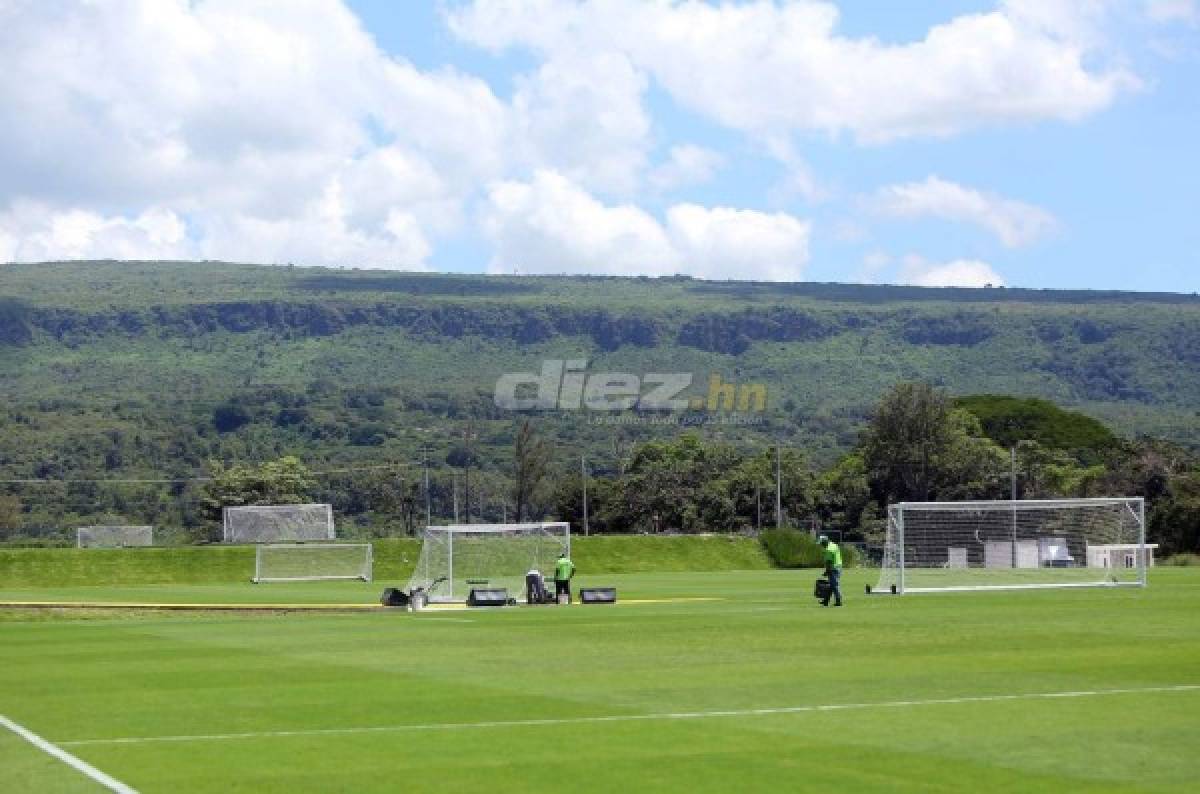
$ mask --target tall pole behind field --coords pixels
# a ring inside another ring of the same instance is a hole
[[[427,446],[422,444],[422,452],[424,475],[424,490],[426,513],[426,526],[432,526],[431,513],[431,500]]]
[[[761,494],[761,485],[756,484],[755,488],[756,506],[756,531],[761,532],[762,526]]]
[[[473,423],[469,420],[464,435],[464,439],[466,451],[466,457],[464,471],[464,505],[466,522],[468,525],[471,521],[470,480],[470,470],[471,466],[473,449],[472,445],[473,427]]]
[[[1010,449],[1010,472],[1012,519],[1012,566],[1015,570],[1018,566],[1017,543],[1017,484],[1016,461],[1016,444],[1013,444]]]
[[[582,499],[582,508],[583,530],[585,536],[589,535],[588,496],[587,490],[588,476],[585,457],[581,454]]]
[[[775,502],[776,524],[776,529],[781,529],[783,525],[782,500],[781,473],[781,456],[780,445],[777,444],[775,449],[776,455],[775,463],[776,483],[776,498]]]

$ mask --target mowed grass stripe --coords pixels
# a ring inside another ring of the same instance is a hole
[[[1194,692],[1176,691],[881,708],[879,703],[1197,685],[1200,651],[1200,570],[1156,572],[1149,590],[988,594],[872,599],[856,595],[871,572],[848,571],[848,607],[822,610],[811,600],[812,571],[624,576],[617,584],[632,597],[722,597],[720,602],[650,604],[630,610],[598,608],[478,610],[460,614],[472,623],[430,622],[431,615],[174,613],[103,616],[52,612],[0,620],[6,675],[0,678],[0,710],[58,741],[288,731],[297,735],[218,742],[173,741],[72,746],[80,756],[145,793],[445,790],[527,791],[539,781],[570,779],[572,791],[770,791],[827,788],[848,791],[1122,791],[1190,792],[1200,775],[1200,760],[1192,748],[1200,720]],[[315,730],[486,722],[495,727],[314,734]],[[696,714],[746,711],[726,718],[627,719],[625,715]],[[759,713],[764,707],[866,706],[789,714]],[[616,721],[559,722],[600,716]]]
[[[859,710],[886,709],[1036,700],[1048,700],[1111,696],[1193,692],[1200,691],[1200,684],[1179,684],[1175,685],[1098,690],[979,695],[919,700],[903,700],[861,703],[845,703],[689,712],[585,716],[568,718],[540,718],[454,723],[436,723],[295,730],[277,730],[239,733],[105,738],[59,741],[60,746],[210,741],[391,732],[538,727],[662,720],[689,720],[780,715]]]

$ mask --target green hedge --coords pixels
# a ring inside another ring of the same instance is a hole
[[[0,549],[0,588],[74,586],[108,586],[158,584],[225,584],[249,581],[254,569],[254,548],[250,546],[202,546],[158,547],[118,549],[38,548]],[[761,546],[752,539],[739,536],[577,536],[572,539],[572,557],[582,573],[748,570],[771,568],[771,562]],[[373,539],[376,580],[406,581],[420,556],[420,541],[415,539]]]
[[[761,544],[774,565],[783,568],[824,568],[823,550],[814,537],[808,533],[789,528],[766,530],[760,536]],[[858,564],[857,553],[853,547],[846,545],[840,545],[844,567],[853,567]]]

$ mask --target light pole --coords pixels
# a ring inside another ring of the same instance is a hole
[[[1013,441],[1010,447],[1010,476],[1012,523],[1012,566],[1015,570],[1018,566],[1017,542],[1018,528],[1017,495],[1017,448],[1023,444],[1034,443],[1025,439]]]
[[[588,475],[585,457],[581,455],[582,500],[582,515],[584,535],[589,536],[588,502],[587,485]]]
[[[428,453],[427,446],[422,443],[422,458],[424,473],[424,488],[426,521],[426,526],[432,526],[431,513],[431,500],[429,476]]]
[[[782,445],[777,444],[775,450],[776,498],[775,502],[776,524],[776,529],[782,529],[783,525],[782,504],[781,469],[781,455],[780,446]]]

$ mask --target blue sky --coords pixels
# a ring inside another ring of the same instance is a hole
[[[1195,0],[1004,0],[1000,2],[675,2],[671,0],[467,0],[439,3],[319,0],[289,2],[120,0],[98,6],[67,2],[0,5],[0,174],[0,262],[71,258],[198,258],[463,272],[691,274],[697,277],[1181,291],[1199,291],[1200,8]]]

